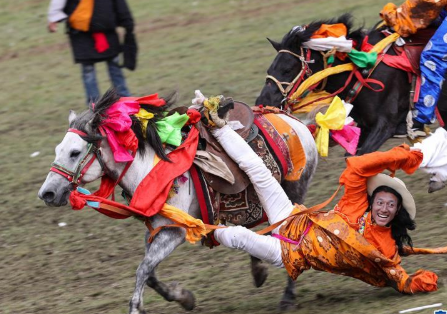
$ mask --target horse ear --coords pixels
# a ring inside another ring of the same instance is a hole
[[[76,117],[77,116],[75,111],[71,110],[70,110],[68,119],[69,123],[70,125]]]
[[[281,49],[280,44],[280,43],[274,41],[268,38],[267,39],[276,51],[279,51]]]

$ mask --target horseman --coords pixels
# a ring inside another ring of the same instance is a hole
[[[387,25],[391,27],[402,37],[408,37],[414,34],[419,30],[424,29],[435,24],[439,24],[438,28],[424,49],[421,55],[420,67],[422,78],[422,82],[418,101],[414,104],[413,117],[413,126],[418,129],[422,129],[424,124],[433,124],[436,118],[435,111],[436,105],[444,120],[447,116],[447,101],[439,102],[441,91],[445,77],[447,73],[447,59],[445,58],[447,49],[447,43],[444,38],[447,32],[447,12],[445,8],[447,4],[447,0],[406,0],[402,5],[398,7],[392,3],[385,5],[380,14]]]
[[[213,130],[213,134],[232,159],[247,173],[254,186],[274,230],[271,236],[260,235],[241,226],[230,227],[215,230],[214,237],[222,244],[228,247],[241,249],[278,267],[284,267],[294,280],[308,268],[349,276],[379,287],[390,286],[402,293],[413,294],[419,292],[437,291],[437,275],[431,271],[419,270],[410,276],[401,265],[401,255],[416,253],[446,253],[447,249],[421,249],[413,248],[411,238],[406,231],[415,229],[416,206],[413,197],[400,179],[380,173],[385,170],[393,172],[400,169],[409,174],[413,173],[420,165],[424,157],[423,153],[418,149],[411,149],[405,144],[385,152],[377,152],[347,159],[347,166],[340,178],[340,184],[345,186],[345,193],[334,209],[328,212],[316,212],[301,205],[293,205],[282,189],[261,161],[240,136],[227,125]]]

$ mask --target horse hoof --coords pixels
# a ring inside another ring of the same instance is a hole
[[[194,294],[191,291],[184,289],[183,288],[182,295],[183,293],[182,300],[179,301],[180,305],[187,311],[190,311],[194,309],[195,307],[195,298]]]
[[[290,300],[284,299],[280,301],[279,306],[279,310],[282,312],[290,311],[296,309],[296,305],[294,301],[292,300]]]
[[[266,280],[268,276],[268,269],[265,265],[259,264],[257,264],[255,268],[254,266],[252,269],[252,274],[254,281],[254,285],[257,287],[261,287],[264,283]]]

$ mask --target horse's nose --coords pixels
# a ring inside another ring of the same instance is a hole
[[[47,203],[51,203],[55,200],[56,194],[52,191],[43,191],[38,193],[38,197],[43,200]]]

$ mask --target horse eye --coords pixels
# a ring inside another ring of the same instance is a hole
[[[70,158],[75,158],[79,156],[81,152],[79,151],[72,151],[70,155]]]

